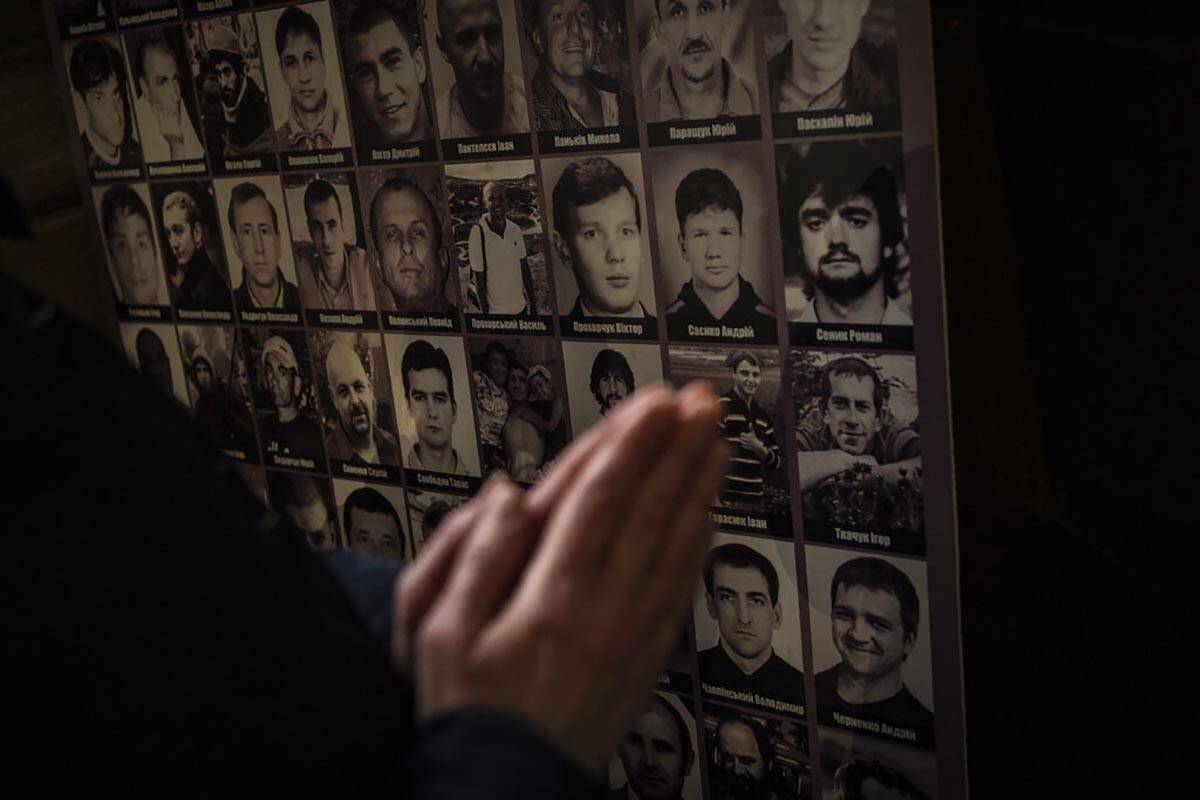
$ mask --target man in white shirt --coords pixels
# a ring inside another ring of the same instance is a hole
[[[437,0],[437,46],[454,71],[455,83],[437,100],[437,115],[441,138],[449,139],[529,132],[529,122],[523,78],[505,71],[506,59],[502,18],[495,0]]]
[[[486,211],[469,231],[468,252],[470,267],[475,278],[481,313],[497,315],[526,315],[531,313],[532,279],[525,242],[520,228],[507,217],[508,204],[504,187],[494,182],[487,182],[483,188],[483,204]]]
[[[181,80],[179,50],[166,38],[166,34],[161,33],[142,41],[135,54],[134,74],[138,91],[136,107],[145,161],[152,163],[203,159],[203,150],[190,113],[184,102]]]

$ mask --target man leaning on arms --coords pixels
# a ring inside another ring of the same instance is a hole
[[[56,512],[45,514],[45,480],[35,472],[7,484],[6,520],[11,557],[0,566],[0,588],[17,601],[0,611],[10,677],[2,691],[6,724],[22,732],[12,763],[47,791],[186,786],[186,793],[206,797],[237,789],[290,797],[569,798],[599,794],[604,762],[645,702],[674,645],[712,536],[706,507],[724,472],[727,454],[716,436],[714,397],[705,387],[644,390],[574,443],[541,485],[522,495],[501,478],[445,520],[418,560],[392,586],[391,572],[357,561],[357,581],[344,581],[346,560],[322,557],[300,544],[298,532],[262,506],[201,440],[184,412],[145,389],[119,353],[55,315],[35,314],[39,302],[4,288],[2,357],[45,386],[52,370],[69,377],[46,393],[4,393],[0,425],[70,420],[70,436],[50,438],[31,466],[72,463],[53,484]],[[390,628],[366,610],[394,602]],[[91,381],[124,388],[113,392],[79,391]],[[53,336],[30,336],[32,326],[56,326]],[[121,536],[95,536],[120,520]],[[136,500],[122,487],[139,486]]]

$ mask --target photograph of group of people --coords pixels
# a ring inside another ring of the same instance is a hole
[[[211,444],[234,462],[254,496],[291,521],[311,546],[407,564],[436,536],[440,523],[495,472],[529,487],[546,474],[569,444],[639,390],[705,380],[716,392],[731,463],[710,508],[716,530],[677,659],[608,764],[610,798],[820,798],[937,796],[922,449],[914,348],[914,267],[928,256],[909,246],[909,193],[900,123],[896,0],[327,0],[234,4],[206,12],[189,0],[161,22],[122,22],[172,4],[153,0],[56,0],[67,86],[124,348],[134,368],[192,415]]]

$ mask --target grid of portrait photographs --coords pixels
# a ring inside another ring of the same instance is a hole
[[[909,184],[900,100],[902,6],[893,0],[256,0],[44,0],[56,19],[79,154],[126,352],[145,377],[184,405],[261,500],[293,522],[311,544],[408,564],[436,534],[440,522],[497,471],[528,487],[548,472],[570,442],[638,390],[705,380],[718,396],[732,461],[710,511],[716,534],[679,650],[609,766],[613,798],[863,797],[868,784],[907,798],[939,796],[921,427],[949,425],[918,406],[914,292],[937,296],[938,253],[910,238]]]

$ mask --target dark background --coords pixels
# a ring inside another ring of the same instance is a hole
[[[1029,0],[934,0],[935,63],[960,545],[969,769],[973,797],[1174,797],[1170,787],[1192,787],[1200,708],[1200,633],[1195,586],[1200,580],[1196,554],[1194,390],[1200,195],[1200,113],[1200,14],[1193,3],[1149,0],[1103,8],[1093,1],[1046,2]],[[88,263],[90,240],[71,154],[72,131],[63,113],[39,0],[11,0],[0,5],[0,100],[10,124],[1,128],[0,171],[14,186],[36,239],[0,242],[0,274],[39,290],[100,332],[113,330],[105,273]]]

